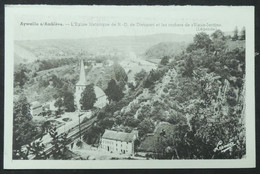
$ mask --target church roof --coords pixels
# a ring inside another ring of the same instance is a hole
[[[98,86],[94,86],[94,90],[96,95],[97,100],[94,105],[94,106],[98,108],[102,108],[106,106],[107,103],[109,103],[106,95],[103,90],[99,87]]]
[[[83,59],[81,59],[80,71],[80,75],[79,80],[76,85],[87,85],[85,75],[85,69]]]
[[[106,129],[102,137],[102,138],[106,139],[117,140],[117,141],[130,142],[134,140],[135,138],[136,136],[137,138],[136,132],[134,132],[128,133],[115,131],[109,130]]]

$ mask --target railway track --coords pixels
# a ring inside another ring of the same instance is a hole
[[[67,144],[69,144],[81,136],[89,130],[94,122],[95,122],[96,118],[97,117],[93,117],[86,121],[81,123],[80,127],[80,131],[79,129],[79,125],[77,125],[61,134],[58,136],[62,136],[65,133],[69,134],[67,136],[67,140],[68,138]],[[52,142],[49,142],[45,144],[46,148],[44,151],[46,155],[49,155],[52,151],[54,147],[49,144]],[[29,157],[29,159],[34,159],[35,157],[36,156],[33,156]]]

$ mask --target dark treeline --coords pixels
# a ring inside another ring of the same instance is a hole
[[[34,63],[39,64],[39,69],[38,67],[37,71],[41,71],[50,69],[60,67],[66,65],[70,65],[76,63],[78,63],[78,59],[76,58],[64,58],[60,59],[52,59],[36,60],[36,62]]]

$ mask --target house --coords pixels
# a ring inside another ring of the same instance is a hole
[[[138,132],[137,130],[133,130],[131,133],[119,132],[120,131],[105,130],[104,134],[102,135],[101,140],[100,148],[107,152],[125,154],[130,155],[134,155],[134,143],[135,141],[138,137]]]
[[[53,100],[45,103],[41,103],[37,101],[35,101],[31,103],[30,102],[30,107],[31,115],[34,116],[42,116],[42,113],[49,110],[50,111],[55,111],[56,109],[55,105],[54,107],[55,100]]]

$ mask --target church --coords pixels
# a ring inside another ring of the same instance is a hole
[[[82,92],[83,92],[87,85],[89,85],[86,81],[85,68],[83,59],[81,59],[80,65],[80,69],[79,80],[76,84],[76,88],[74,96],[75,100],[75,103],[77,110],[81,111],[81,106],[80,101]],[[97,100],[94,105],[94,107],[101,108],[103,108],[109,102],[106,95],[103,90],[99,87],[98,86],[94,86],[94,90],[96,95]]]

